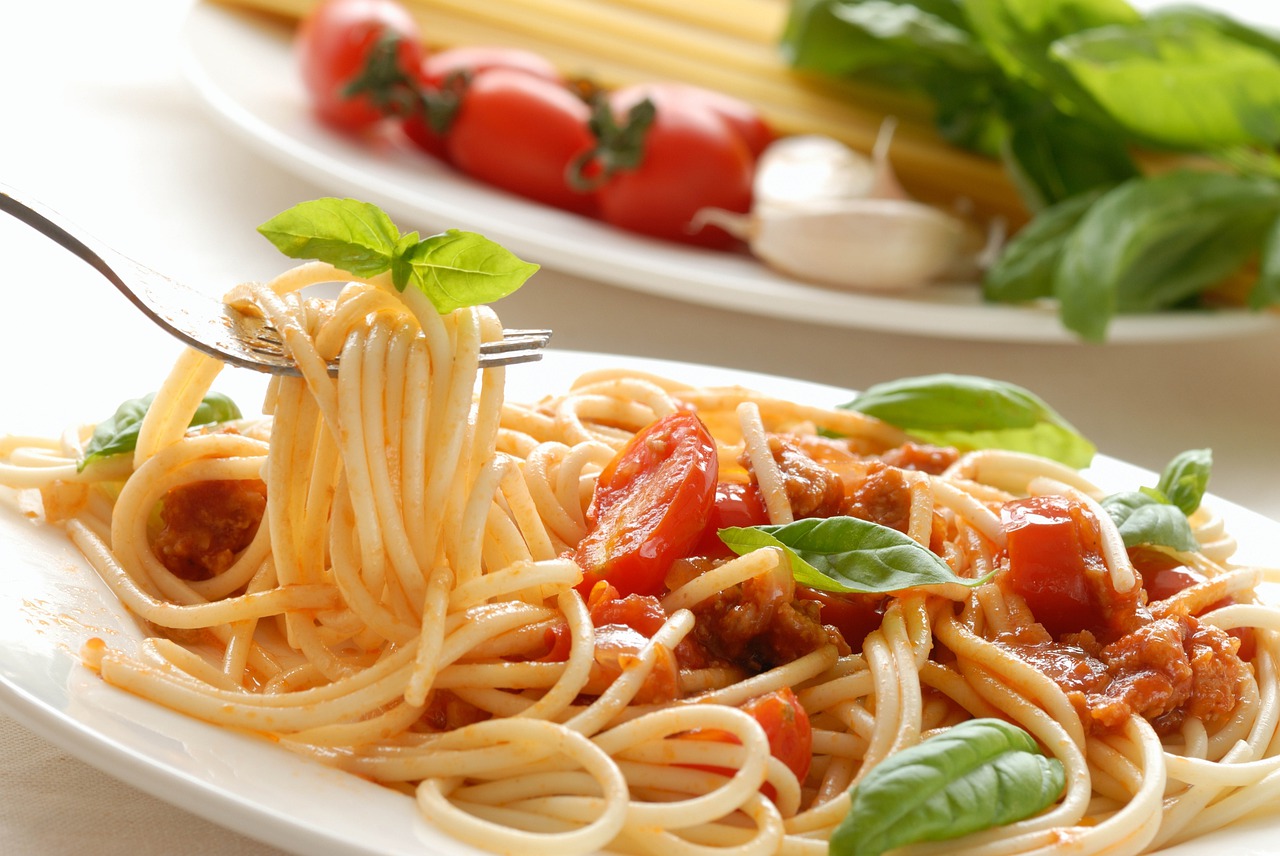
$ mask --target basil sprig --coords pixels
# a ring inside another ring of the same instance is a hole
[[[926,585],[953,583],[975,586],[986,580],[959,578],[941,558],[903,533],[879,524],[847,516],[807,518],[788,524],[718,529],[721,540],[739,556],[763,547],[780,547],[788,557],[794,578],[798,583],[824,591],[840,593],[889,593]]]
[[[154,398],[153,392],[141,398],[124,401],[117,409],[113,416],[97,425],[77,466],[79,472],[93,462],[116,455],[133,452],[136,446],[141,424]],[[242,414],[237,405],[228,397],[218,392],[210,392],[202,400],[191,420],[190,426],[224,422],[240,419]]]
[[[1186,451],[1175,457],[1165,468],[1156,486],[1114,494],[1104,498],[1101,504],[1115,523],[1127,547],[1146,546],[1161,546],[1184,552],[1196,551],[1199,546],[1187,517],[1199,507],[1206,489],[1212,462],[1211,450],[1205,449]]]
[[[402,292],[410,283],[425,294],[439,313],[444,314],[465,307],[493,302],[515,291],[539,268],[479,234],[453,229],[421,240],[417,231],[402,236],[387,214],[375,205],[352,199],[324,198],[298,204],[260,225],[257,230],[289,258],[319,260],[364,278],[390,271],[393,285]]]
[[[1056,298],[1064,325],[1087,341],[1102,341],[1117,315],[1197,307],[1226,282],[1250,282],[1243,301],[1254,310],[1280,303],[1280,36],[1206,9],[1178,4],[1141,14],[1123,0],[794,0],[782,41],[783,54],[798,68],[903,90],[934,102],[937,128],[947,141],[1001,160],[1033,218],[984,277],[984,298],[996,302]],[[1143,175],[1129,152],[1142,147],[1190,153],[1192,169],[1164,175]]]
[[[1065,773],[1061,761],[1043,755],[1033,738],[1020,728],[998,719],[975,719],[964,722],[882,761],[850,790],[851,808],[829,841],[830,856],[875,856],[915,842],[948,840],[1033,816],[1054,803],[1065,789]]]
[[[897,426],[918,439],[939,445],[951,445],[963,451],[990,448],[1006,449],[1040,455],[1082,469],[1091,461],[1097,448],[1039,397],[1019,386],[980,377],[950,374],[938,374],[899,380],[873,386],[840,407],[861,412]]]

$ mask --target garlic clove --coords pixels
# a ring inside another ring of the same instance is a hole
[[[875,184],[875,167],[871,160],[832,138],[818,135],[798,135],[778,139],[768,146],[758,159],[753,188],[753,197],[757,204],[802,205],[814,200],[865,197]]]
[[[849,289],[898,290],[922,286],[951,270],[966,247],[969,231],[963,222],[932,207],[912,201],[896,199],[856,199],[814,204],[801,209],[776,206],[760,206],[755,212],[747,237],[754,255],[781,272],[810,281]]]
[[[912,199],[902,186],[889,160],[889,152],[898,123],[895,117],[887,117],[881,124],[871,155],[873,170],[872,184],[865,195],[874,198],[901,199]]]

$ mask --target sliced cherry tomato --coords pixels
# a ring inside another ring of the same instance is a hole
[[[364,73],[370,56],[383,38],[396,38],[395,64],[407,79],[420,67],[424,53],[418,26],[406,9],[392,0],[323,0],[300,23],[296,44],[302,79],[317,117],[328,124],[346,130],[357,130],[377,124],[386,114],[365,93],[351,97],[345,94],[346,87]]]
[[[496,68],[478,73],[472,78],[447,134],[447,152],[450,160],[462,171],[485,182],[539,202],[580,213],[593,213],[595,205],[594,195],[571,188],[566,177],[569,164],[591,150],[593,139],[588,127],[590,111],[586,104],[563,85],[510,68]]]
[[[835,627],[852,650],[859,650],[868,634],[881,626],[886,599],[883,595],[825,592],[798,584],[795,589],[795,598],[816,601],[820,606],[819,619],[822,624]]]
[[[1206,581],[1207,577],[1200,573],[1184,566],[1171,557],[1154,550],[1136,548],[1129,551],[1129,556],[1140,576],[1149,601],[1157,601],[1164,600],[1195,584]]]
[[[758,158],[765,148],[776,139],[776,133],[753,106],[746,101],[721,92],[679,82],[662,81],[638,84],[618,90],[610,101],[615,110],[625,112],[641,100],[649,98],[661,109],[662,103],[682,100],[701,107],[719,116],[745,143],[753,158]]]
[[[772,755],[786,765],[802,784],[808,774],[812,759],[812,731],[808,715],[790,688],[784,688],[749,700],[740,707],[759,722],[768,738]]]
[[[808,775],[812,760],[812,729],[808,714],[789,687],[746,700],[740,707],[760,724],[768,740],[771,755],[786,765],[802,784]],[[688,737],[731,743],[739,742],[733,734],[715,729],[707,729],[689,733]],[[731,776],[732,770],[708,766],[694,765],[698,768]],[[766,784],[762,791],[771,799],[774,795],[773,788]]]
[[[742,137],[717,113],[695,101],[672,98],[634,102],[634,94],[621,89],[600,106],[592,124],[597,136],[596,149],[586,163],[600,170],[596,182],[601,218],[626,230],[670,240],[718,248],[730,247],[738,240],[716,226],[695,229],[695,214],[708,207],[742,213],[750,210],[754,159]]]
[[[423,151],[443,160],[448,160],[446,135],[470,82],[477,74],[499,68],[514,70],[558,84],[564,82],[557,68],[541,55],[525,50],[492,46],[460,46],[428,54],[420,64],[416,82],[424,97],[423,109],[406,118],[402,126],[406,136]]]
[[[1006,533],[1009,562],[1008,583],[1015,592],[1023,597],[1036,619],[1054,636],[1103,626],[1105,619],[1100,599],[1087,570],[1105,568],[1098,546],[1097,524],[1080,504],[1059,496],[1038,496],[1007,502],[1002,509],[1002,523]]]
[[[705,530],[690,555],[714,558],[726,558],[735,554],[719,538],[718,531],[723,528],[736,527],[747,527],[767,524],[769,520],[765,505],[757,487],[753,484],[721,482],[716,485],[714,504]]]
[[[597,627],[612,624],[627,626],[648,638],[652,638],[664,624],[669,616],[659,600],[653,596],[633,594],[623,597],[614,586],[601,581],[590,592],[588,606],[593,625]]]
[[[705,530],[714,500],[719,465],[714,440],[694,412],[678,411],[657,420],[636,435],[601,472],[587,513],[588,533],[571,555],[585,573],[579,590],[589,594],[597,581],[606,580],[624,594],[657,594],[662,590],[664,577],[674,560],[686,556]]]

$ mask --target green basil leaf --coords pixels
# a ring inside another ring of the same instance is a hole
[[[1090,207],[1102,195],[1100,190],[1077,195],[1038,212],[1033,219],[1013,236],[994,265],[987,272],[983,281],[983,298],[995,302],[1021,302],[1052,297],[1054,289],[1054,277],[1067,239]]]
[[[971,719],[884,759],[850,790],[851,808],[830,839],[830,856],[876,856],[911,843],[948,840],[1033,816],[1054,803],[1065,789],[1065,771],[1060,761],[1043,755],[1033,738],[1018,727],[997,719]]]
[[[232,421],[242,418],[242,413],[233,400],[224,394],[212,390],[202,400],[198,406],[189,424],[191,426]]]
[[[968,29],[957,4],[943,0],[908,2],[901,0],[798,0],[792,3],[779,47],[792,67],[839,76],[851,76],[905,88],[918,87],[942,70],[988,72],[994,67]]]
[[[806,518],[790,524],[724,528],[718,531],[721,540],[739,556],[763,547],[779,547],[788,555],[796,582],[824,591],[846,593],[888,593],[925,585],[952,583],[974,586],[984,581],[957,577],[942,559],[901,532],[875,523],[851,517],[841,516],[829,518]]]
[[[423,292],[440,314],[498,300],[520,287],[540,266],[523,261],[498,244],[478,234],[453,230],[421,240],[417,231],[402,235],[385,212],[376,206],[353,199],[326,198],[298,204],[261,225],[258,230],[290,258],[321,260],[358,276],[369,277],[389,271],[394,286],[402,292],[410,283]]]
[[[81,471],[90,464],[105,458],[134,451],[142,422],[154,398],[153,392],[141,398],[128,400],[121,404],[111,418],[97,425],[77,466],[77,470]],[[195,412],[189,426],[225,422],[241,418],[241,411],[230,398],[220,393],[210,392],[202,401]]]
[[[842,407],[864,413],[894,425],[924,441],[966,450],[998,448],[1039,454],[1077,468],[1084,468],[1091,460],[1097,448],[1038,396],[1016,385],[974,376],[939,374],[894,381],[873,386]]]
[[[400,238],[399,232],[386,213],[376,206],[353,199],[324,198],[301,203],[277,215],[258,227],[259,232],[290,258],[319,260],[359,276],[370,277],[390,269]]]
[[[446,233],[428,238],[415,246],[405,256],[410,281],[426,295],[441,315],[462,307],[492,302],[513,292],[539,269],[538,265],[523,261],[496,243],[476,233],[450,230]]]
[[[1059,112],[1041,97],[1034,106],[1026,106],[1009,118],[1009,132],[1002,154],[1006,167],[1019,189],[1021,196],[1031,210],[1036,211],[1086,192],[1118,184],[1138,175],[1139,171],[1130,155],[1126,139],[1112,128],[1104,127]]]
[[[1218,11],[1201,6],[1172,4],[1154,8],[1147,13],[1146,21],[1159,23],[1176,22],[1186,25],[1197,25],[1210,28],[1226,37],[1266,52],[1280,59],[1280,35],[1254,28]]]
[[[1280,218],[1277,218],[1270,226],[1264,239],[1257,280],[1247,295],[1247,304],[1250,309],[1261,310],[1271,306],[1280,304]]]
[[[1155,143],[1192,149],[1209,149],[1246,144],[1273,145],[1280,141],[1280,58],[1222,33],[1216,27],[1188,18],[1158,18],[1130,26],[1098,29],[1065,37],[1053,44],[1052,55],[1113,119],[1139,137]]]
[[[1165,497],[1167,502],[1177,507],[1186,515],[1190,515],[1199,508],[1206,490],[1212,466],[1212,452],[1208,448],[1184,451],[1178,455],[1166,466],[1155,488]]]
[[[1152,177],[1131,180],[1108,192],[1089,209],[1065,243],[1055,278],[1055,296],[1059,299],[1063,323],[1087,340],[1102,341],[1111,318],[1118,313],[1139,313],[1171,308],[1197,295],[1241,268],[1256,252],[1280,208],[1280,183],[1213,172],[1183,170]]]
[[[1118,528],[1126,547],[1147,546],[1163,546],[1186,552],[1198,549],[1198,545],[1185,514],[1178,507],[1144,491],[1132,491],[1112,495],[1104,498],[1101,503]]]
[[[1112,25],[1126,25],[1138,22],[1141,17],[1123,0],[966,0],[964,7],[968,20],[994,60],[1013,78],[1027,81],[1032,87],[1075,112],[1092,107],[1069,74],[1049,57],[1050,47],[1061,38],[1079,32]]]

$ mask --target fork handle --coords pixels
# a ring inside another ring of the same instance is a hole
[[[155,313],[136,297],[100,253],[70,231],[73,225],[59,214],[35,201],[23,198],[12,186],[0,182],[0,209],[39,232],[80,258],[108,279],[127,298],[149,316],[155,318]],[[155,319],[163,323],[163,319]]]

